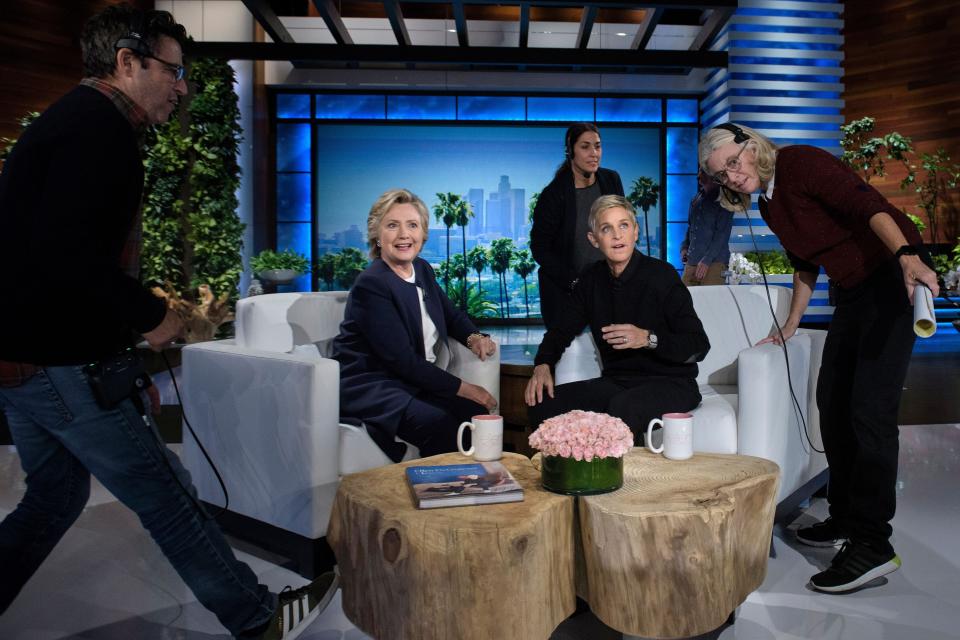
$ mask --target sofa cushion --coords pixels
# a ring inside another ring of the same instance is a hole
[[[725,453],[730,454],[737,453],[737,420],[738,398],[735,391],[731,393],[717,393],[709,389],[701,388],[703,399],[700,405],[691,412],[694,417],[694,451],[706,453]]]

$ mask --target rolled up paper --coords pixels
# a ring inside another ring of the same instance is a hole
[[[916,335],[922,338],[928,338],[934,335],[937,328],[932,293],[929,288],[923,285],[917,285],[914,289],[914,319],[913,328]]]

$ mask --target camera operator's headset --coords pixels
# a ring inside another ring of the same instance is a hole
[[[761,275],[763,279],[769,309],[778,334],[785,361],[789,389],[798,421],[798,426],[802,429],[804,438],[800,440],[802,444],[804,439],[813,450],[823,454],[823,451],[816,448],[810,437],[805,419],[804,414],[793,387],[788,353],[786,343],[772,304],[772,300],[766,275],[762,260],[758,259]],[[752,226],[752,222],[749,212],[749,208],[740,194],[725,186],[720,185],[729,201],[736,205],[742,206],[747,220],[751,238],[756,252],[760,253]],[[741,128],[732,123],[724,123],[713,126],[714,129],[723,129],[734,134],[733,142],[741,144],[751,140],[751,136]]]
[[[146,12],[138,9],[134,9],[127,34],[117,40],[114,46],[114,51],[124,48],[126,48],[141,56],[152,56],[153,54],[151,49],[144,38],[145,29],[147,21],[147,17]]]

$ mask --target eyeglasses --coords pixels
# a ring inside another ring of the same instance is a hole
[[[749,140],[743,143],[743,145],[738,153],[734,156],[728,159],[725,164],[725,168],[711,177],[714,182],[719,185],[724,186],[729,182],[729,177],[727,174],[728,171],[732,171],[736,172],[740,170],[741,164],[740,156],[747,147]]]
[[[167,70],[171,72],[174,76],[175,82],[185,79],[186,71],[184,66],[172,63],[159,58],[151,54],[144,54],[144,56],[155,60],[159,62],[165,66]]]

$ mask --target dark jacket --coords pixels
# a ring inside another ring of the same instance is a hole
[[[91,87],[79,86],[52,105],[24,131],[0,174],[0,300],[4,301],[0,319],[0,360],[49,365],[85,364],[116,353],[132,343],[132,330],[143,332],[156,328],[165,316],[165,305],[120,268],[120,256],[137,215],[143,184],[143,167],[137,137],[129,121],[107,97]]]
[[[534,361],[536,365],[547,364],[553,368],[571,342],[588,325],[600,354],[604,376],[675,376],[693,379],[698,375],[697,362],[703,360],[710,348],[709,340],[694,309],[691,296],[673,267],[665,262],[634,251],[629,264],[618,278],[613,277],[605,261],[599,261],[584,270],[571,296],[571,303],[565,307],[555,327],[547,330]],[[603,338],[601,328],[611,324],[631,324],[657,334],[658,344],[656,349],[614,349]]]
[[[795,269],[817,273],[821,265],[830,278],[843,288],[851,288],[860,283],[883,264],[891,260],[894,256],[869,225],[870,218],[879,211],[888,213],[903,233],[908,243],[918,246],[923,242],[917,228],[904,213],[890,203],[873,187],[866,183],[852,170],[826,151],[808,145],[790,145],[777,150],[772,199],[761,196],[758,204],[761,215],[786,250]]]
[[[413,262],[417,285],[408,283],[395,274],[383,260],[377,258],[357,279],[349,295],[340,332],[334,342],[334,358],[340,362],[340,416],[349,419],[362,420],[367,426],[371,436],[389,456],[395,447],[394,440],[403,413],[412,398],[422,392],[445,397],[456,396],[461,380],[425,359],[421,312],[417,286],[424,290],[426,308],[438,332],[438,341],[443,344],[449,336],[463,344],[476,328],[468,316],[453,305],[440,288],[430,265],[420,257]]]
[[[570,283],[578,276],[574,268],[574,246],[577,214],[575,186],[572,171],[564,170],[541,192],[534,211],[530,245],[532,256],[539,266],[538,274],[542,316],[547,327],[552,325],[569,296]],[[615,171],[599,167],[597,174],[601,195],[624,195],[621,179]]]

